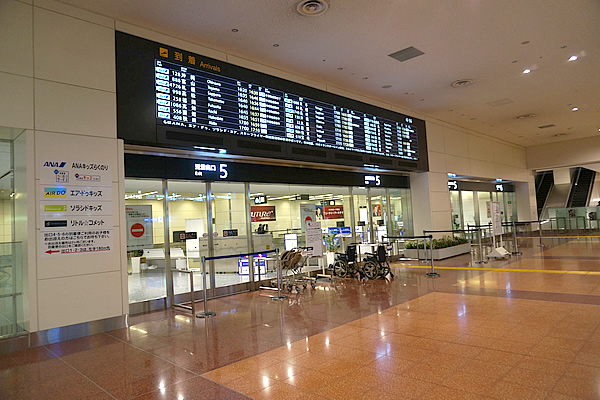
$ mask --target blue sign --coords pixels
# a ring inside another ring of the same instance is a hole
[[[328,233],[331,234],[339,234],[340,232],[340,228],[338,227],[328,227]]]
[[[342,227],[340,228],[341,230],[341,234],[347,234],[351,235],[352,233],[351,227]]]

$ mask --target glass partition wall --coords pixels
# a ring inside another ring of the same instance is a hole
[[[15,187],[13,145],[11,141],[0,141],[0,339],[25,333],[26,318],[24,311],[23,292],[24,288],[23,277],[23,242],[15,242],[15,206],[14,202],[15,194]]]
[[[491,218],[490,201],[500,202],[502,218],[502,222],[511,222],[517,220],[517,210],[515,204],[516,200],[516,196],[514,192],[500,192],[468,191],[462,190],[460,191],[450,191],[450,196],[452,212],[452,225],[453,229],[467,229],[468,226],[487,225],[491,222]]]
[[[194,291],[203,290],[202,257],[235,255],[235,257],[206,261],[207,295],[211,297],[249,290],[260,281],[276,277],[275,253],[266,253],[248,257],[239,254],[305,247],[305,221],[320,221],[324,237],[324,251],[345,251],[349,243],[383,241],[385,236],[398,236],[412,233],[412,218],[409,189],[396,189],[331,186],[137,179],[129,179],[125,181],[127,206],[129,294],[130,304],[171,297],[175,303],[186,301],[190,288],[190,272],[193,277]],[[307,269],[322,269],[324,261],[316,258],[308,261]],[[136,230],[132,227],[140,223],[144,228]],[[131,236],[135,232],[139,237]]]

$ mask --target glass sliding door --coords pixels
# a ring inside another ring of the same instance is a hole
[[[129,297],[129,302],[133,303],[162,298],[166,298],[166,272],[164,244],[164,203],[163,182],[159,180],[131,179],[127,178],[125,182],[125,196],[127,235],[128,281]]]
[[[358,242],[369,242],[370,228],[370,221],[372,220],[371,213],[373,211],[368,208],[367,189],[363,187],[353,187],[353,195],[355,218],[356,225],[354,228],[356,232],[356,238]]]
[[[201,256],[209,257],[208,236],[207,207],[206,187],[205,182],[168,180],[169,199],[169,231],[171,266],[174,294],[190,293],[190,275],[179,270],[194,270],[194,291],[203,290],[203,282],[201,272]],[[195,234],[196,238],[186,239],[185,233]],[[210,288],[210,276],[207,276],[207,287]],[[207,273],[211,272],[207,268]]]
[[[386,188],[370,188],[371,205],[372,227],[374,234],[374,242],[382,242],[384,236],[389,236],[388,233],[389,216],[386,192]]]
[[[246,206],[247,196],[244,183],[211,182],[212,199],[213,237],[214,256],[224,256],[251,252],[248,246],[247,217]],[[217,260],[213,261],[214,270],[215,288],[231,287],[228,292],[247,291],[250,274],[248,257],[237,257]],[[257,279],[259,274],[263,280],[266,273],[265,260],[253,257],[256,267],[254,271]],[[258,267],[260,263],[262,268]],[[247,284],[242,286],[238,284]]]

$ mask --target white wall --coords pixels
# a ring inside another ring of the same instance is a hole
[[[527,168],[535,170],[545,170],[560,167],[568,167],[583,166],[600,162],[600,137],[595,136],[586,138],[571,140],[567,142],[560,142],[528,147],[526,152],[527,154]]]
[[[447,185],[447,173],[454,173],[458,176],[472,177],[492,180],[497,178],[526,183],[517,192],[517,204],[520,220],[535,219],[535,201],[531,204],[531,199],[535,200],[535,190],[531,175],[526,167],[526,153],[523,147],[514,145],[438,121],[426,118],[427,139],[429,162],[429,171],[426,178],[417,179],[417,174],[411,174],[411,186],[415,224],[415,234],[420,235],[423,229],[444,230],[451,229],[450,195]],[[429,214],[427,210],[427,201],[429,205]]]
[[[36,0],[34,4],[12,0],[3,0],[0,6],[0,48],[3,55],[0,59],[0,106],[0,125],[29,130],[16,141],[18,178],[15,185],[17,198],[15,236],[26,244],[27,301],[29,306],[30,332],[122,315],[128,302],[122,289],[123,264],[121,260],[120,187],[123,183],[122,151],[116,138],[116,105],[114,55],[114,21],[54,1]],[[39,208],[40,195],[36,191],[43,173],[43,161],[55,160],[99,162],[111,165],[111,177],[104,184],[113,187],[112,216],[113,250],[103,254],[58,255],[48,258],[41,255]]]

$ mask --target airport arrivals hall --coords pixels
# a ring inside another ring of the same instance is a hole
[[[600,6],[593,0],[411,2],[404,0],[159,1],[151,0],[0,0],[0,399],[542,399],[557,400],[600,399],[600,173]]]

